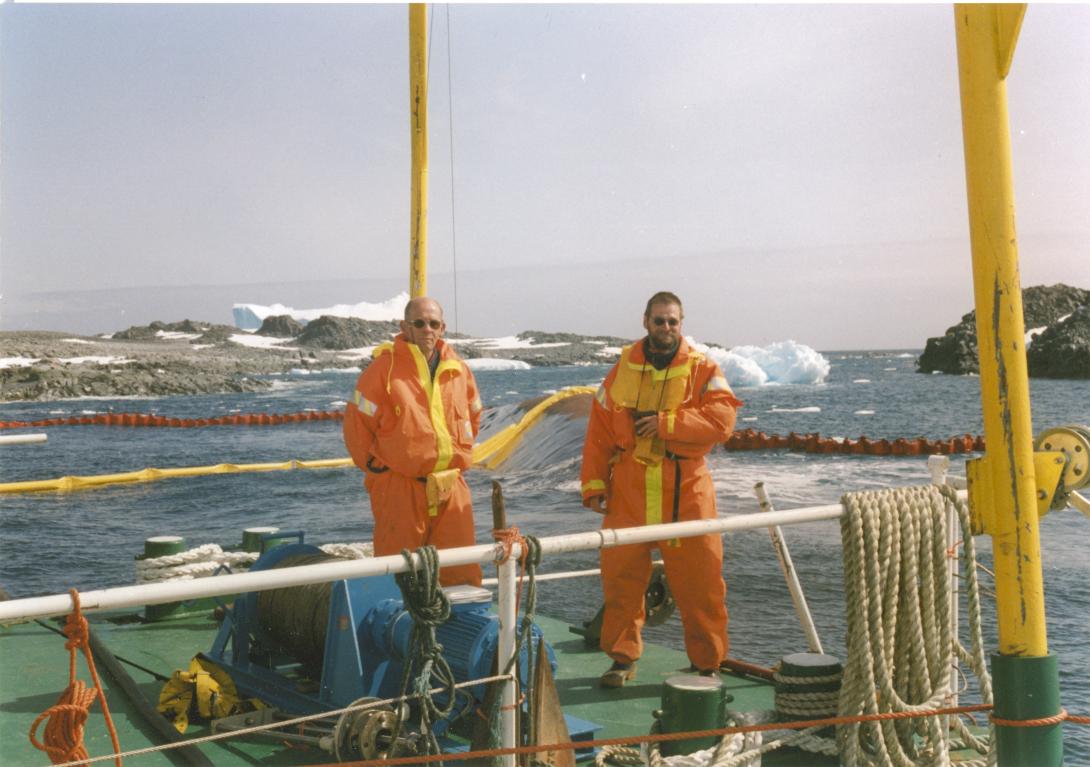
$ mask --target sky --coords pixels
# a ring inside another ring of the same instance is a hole
[[[489,337],[532,329],[637,337],[646,297],[670,289],[685,301],[686,331],[707,343],[763,345],[788,338],[819,349],[920,348],[973,308],[953,10],[951,5],[477,5],[429,6],[429,291],[443,303],[451,329]],[[229,324],[232,302],[314,307],[382,301],[408,288],[409,180],[408,7],[401,5],[6,5],[0,14],[0,328],[100,332],[186,317]],[[1090,282],[1090,4],[1033,5],[1027,11],[1008,84],[1022,285]]]

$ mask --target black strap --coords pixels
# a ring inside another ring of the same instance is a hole
[[[674,482],[675,483],[673,495],[673,513],[672,522],[679,522],[680,491],[681,481],[681,464],[677,457],[668,453],[667,455],[673,459],[675,463]]]
[[[366,465],[368,471],[375,474],[381,474],[389,471],[389,467],[376,467],[373,463],[373,456],[369,456]]]

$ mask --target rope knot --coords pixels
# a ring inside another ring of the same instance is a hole
[[[522,554],[519,561],[524,561],[527,550],[525,543],[525,538],[521,535],[518,526],[513,526],[506,528],[493,530],[493,539],[502,546],[502,553],[498,558],[494,560],[498,565],[507,562],[511,557],[513,546],[518,542]]]
[[[73,605],[72,613],[67,616],[64,633],[68,638],[65,647],[69,654],[69,685],[62,693],[55,704],[36,718],[30,727],[29,738],[34,747],[48,754],[52,763],[59,764],[89,758],[84,742],[84,727],[89,715],[90,706],[99,698],[115,755],[121,751],[117,735],[89,647],[91,634],[88,623],[81,613],[79,595],[76,589],[69,589]],[[94,686],[90,687],[76,677],[76,649],[83,652]],[[36,735],[39,725],[46,720],[43,742],[38,741]],[[121,767],[121,761],[118,755],[115,760],[116,767]]]

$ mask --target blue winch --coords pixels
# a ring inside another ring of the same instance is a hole
[[[402,677],[414,620],[403,606],[402,595],[393,576],[377,576],[243,594],[235,600],[207,656],[228,672],[242,696],[257,698],[286,714],[309,714],[347,707],[362,699],[386,699],[401,696]],[[436,638],[457,682],[493,676],[500,621],[491,610],[491,592],[480,587],[458,586],[444,589],[452,606],[450,619],[436,629]],[[250,572],[338,561],[314,546],[298,543],[268,549],[251,568]],[[483,684],[460,689],[452,713],[433,727],[438,736],[448,731],[454,721],[481,705],[488,688]],[[529,678],[528,652],[524,646],[519,661],[522,679]],[[552,648],[544,644],[547,660],[555,673],[556,661]],[[539,647],[541,631],[532,627],[532,647]]]

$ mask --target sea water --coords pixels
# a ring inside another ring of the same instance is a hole
[[[369,541],[372,525],[360,472],[353,468],[208,476],[104,487],[87,491],[0,495],[0,584],[16,597],[126,585],[134,581],[133,560],[149,536],[183,535],[189,545],[238,543],[244,527],[269,526],[304,531],[309,543]],[[824,383],[739,387],[736,392],[745,402],[737,426],[772,433],[809,433],[852,438],[942,438],[983,431],[978,377],[916,374],[913,351],[825,353],[831,369]],[[225,426],[186,429],[67,426],[34,430],[48,434],[47,444],[0,447],[0,482],[169,467],[344,457],[339,421],[262,427]],[[928,483],[927,458],[810,455],[785,451],[716,452],[708,457],[721,513],[757,513],[753,484],[763,480],[777,510],[836,503],[845,491]],[[547,417],[500,472],[469,472],[480,539],[487,539],[491,479],[503,485],[509,523],[532,535],[546,536],[596,529],[601,519],[580,505],[578,474],[585,418]],[[1041,525],[1049,646],[1059,659],[1063,705],[1073,712],[1090,713],[1090,585],[1087,562],[1090,520],[1071,510],[1047,514]],[[807,647],[767,533],[759,530],[725,535],[725,559],[732,656],[767,665]],[[246,413],[282,413],[341,409],[353,390],[354,372],[299,373],[274,377],[274,388],[264,393],[133,399],[88,399],[0,405],[0,420],[26,420],[109,412],[136,412],[194,418]],[[843,658],[845,617],[838,522],[832,521],[783,529],[825,651]],[[520,402],[572,385],[597,385],[608,369],[605,365],[478,372],[477,377],[487,410],[483,437],[518,417]],[[1031,395],[1035,433],[1057,424],[1090,422],[1090,381],[1032,380]],[[596,579],[542,583],[540,609],[575,624],[592,617],[601,603]],[[1069,725],[1064,729],[1068,764],[1090,764],[1090,731]],[[543,572],[596,567],[595,551],[557,556],[543,563]],[[644,630],[646,640],[682,647],[677,615],[662,626]],[[994,597],[986,592],[983,601],[986,651],[997,650]],[[981,562],[990,565],[990,539],[981,536],[976,542]],[[964,456],[952,456],[951,473],[964,474]]]

